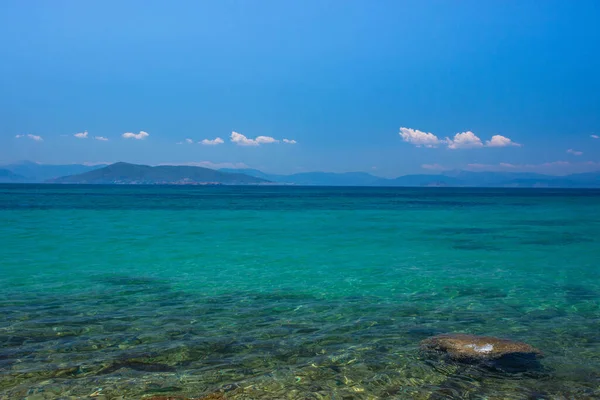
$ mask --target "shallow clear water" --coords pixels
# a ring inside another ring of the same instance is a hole
[[[304,399],[563,399],[600,398],[600,190],[563,190],[239,187],[189,187],[0,185],[0,399],[49,399],[62,398],[133,399],[163,395],[201,397],[218,391],[227,398]],[[420,340],[448,331],[498,336],[527,342],[546,353],[540,370],[510,373],[432,359],[418,350]]]

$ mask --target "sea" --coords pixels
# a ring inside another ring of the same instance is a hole
[[[382,188],[255,186],[166,186],[0,185],[0,399],[213,399],[600,399],[600,190],[445,188]],[[428,338],[449,332],[499,337],[528,343],[545,353],[536,368],[515,371],[425,354],[419,343]]]

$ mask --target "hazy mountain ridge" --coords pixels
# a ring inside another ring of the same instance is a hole
[[[25,161],[0,167],[0,183],[80,183],[165,184],[263,184],[270,183],[286,185],[323,186],[367,186],[420,187],[432,186],[447,187],[524,187],[571,188],[600,188],[600,171],[559,176],[522,172],[477,172],[460,170],[448,171],[438,174],[415,174],[400,176],[396,178],[383,178],[364,172],[331,173],[327,172],[310,172],[290,174],[271,174],[255,169],[225,169],[215,170],[201,167],[183,166],[149,166],[125,163],[91,166],[77,164],[63,165],[45,165]],[[39,177],[51,176],[45,180]]]
[[[600,171],[588,173],[575,174],[564,176],[555,176],[523,172],[478,172],[457,170],[449,171],[439,174],[416,174],[406,175],[391,179],[379,177],[364,172],[346,173],[329,173],[321,172],[301,173],[286,175],[269,174],[253,169],[222,169],[221,171],[236,171],[255,176],[261,176],[273,182],[284,184],[334,186],[402,186],[415,187],[432,186],[465,187],[527,187],[572,188],[600,188]]]
[[[25,182],[40,183],[52,179],[70,175],[79,174],[101,168],[106,166],[106,164],[101,164],[93,166],[89,166],[80,164],[66,164],[62,165],[44,164],[40,164],[28,161],[23,161],[15,163],[0,166],[0,168],[8,170],[23,178],[18,182]]]
[[[9,170],[8,169],[0,168],[0,183],[24,183],[29,181],[26,177],[16,174]]]
[[[120,162],[102,168],[80,174],[72,175],[49,180],[48,183],[95,184],[241,184],[265,184],[269,181],[240,173],[227,173],[207,168],[191,166],[152,166],[132,164]]]

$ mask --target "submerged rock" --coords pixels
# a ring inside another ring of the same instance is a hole
[[[421,342],[421,350],[438,353],[456,361],[471,363],[477,363],[489,367],[509,372],[516,372],[540,368],[538,359],[543,357],[543,352],[526,343],[493,337],[462,334],[443,334],[426,339]]]
[[[488,360],[497,359],[509,355],[528,355],[537,358],[543,356],[542,352],[534,347],[526,343],[493,337],[462,334],[443,334],[426,339],[421,342],[421,348],[425,350],[442,352],[457,360],[467,360],[471,359],[480,360]]]

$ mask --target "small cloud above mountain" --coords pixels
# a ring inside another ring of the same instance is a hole
[[[457,149],[476,148],[483,147],[483,144],[480,138],[470,131],[455,134],[454,139],[446,139],[449,149]]]
[[[429,148],[436,147],[442,143],[436,135],[411,128],[401,127],[399,134],[403,140],[408,143],[412,144],[418,147],[427,147]]]
[[[435,163],[433,164],[423,164],[420,166],[424,169],[438,171],[442,171],[447,169],[447,168],[439,164]]]
[[[202,141],[198,142],[203,145],[213,146],[221,144],[225,143],[224,142],[224,140],[219,137],[216,138],[211,140],[212,139],[203,139]]]
[[[30,134],[18,134],[14,137],[18,139],[21,138],[28,138],[35,141],[43,141],[43,139],[41,136]]]
[[[241,146],[258,146],[261,144],[265,144],[276,143],[280,141],[272,137],[266,136],[259,136],[254,139],[249,138],[242,134],[237,132],[233,131],[230,137],[231,142]]]
[[[268,136],[258,136],[255,140],[257,143],[262,144],[276,143],[280,141],[278,140]]]
[[[492,171],[497,172],[501,171],[520,172],[531,172],[555,175],[564,175],[573,173],[577,173],[597,171],[600,167],[600,163],[591,161],[583,162],[572,162],[560,160],[561,161],[557,161],[534,164],[522,164],[506,163],[492,164],[472,163],[467,165],[466,169],[473,171]]]
[[[122,136],[123,138],[128,139],[142,140],[148,137],[149,135],[148,133],[144,131],[141,131],[137,134],[129,132],[123,133]]]
[[[510,139],[507,137],[500,135],[493,135],[490,141],[486,141],[486,146],[489,147],[501,147],[516,146],[520,148],[521,144],[514,142]]]
[[[88,137],[88,132],[86,131],[83,132],[74,134],[75,137],[81,139],[87,139]]]
[[[521,144],[514,142],[510,138],[500,135],[495,135],[489,140],[484,143],[476,134],[471,131],[460,132],[455,134],[452,138],[441,139],[433,133],[421,131],[416,129],[401,127],[399,134],[403,141],[419,147],[434,148],[439,146],[446,145],[448,149],[470,149],[488,147],[498,147],[521,146]]]

